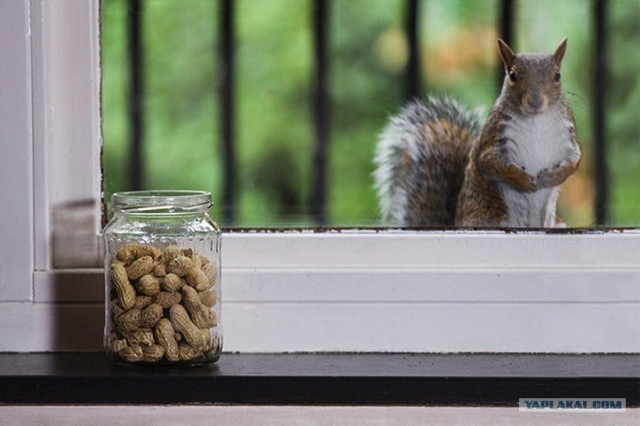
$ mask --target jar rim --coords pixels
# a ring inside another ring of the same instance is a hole
[[[156,213],[182,211],[205,211],[211,208],[213,205],[210,192],[191,190],[144,190],[142,191],[127,191],[114,193],[111,198],[111,209],[116,212]]]

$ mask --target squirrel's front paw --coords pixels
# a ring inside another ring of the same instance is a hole
[[[535,177],[527,173],[521,175],[520,180],[519,178],[517,184],[517,189],[522,192],[534,192],[538,189],[538,185]]]
[[[544,188],[554,186],[556,186],[557,173],[554,172],[559,168],[545,168],[538,173],[536,179],[538,187]]]
[[[526,180],[524,190],[525,188],[525,192],[535,192],[538,188],[538,184],[535,177],[531,175],[527,174],[527,178]]]

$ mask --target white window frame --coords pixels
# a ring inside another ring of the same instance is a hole
[[[636,230],[574,234],[568,233],[477,231],[436,231],[430,232],[348,230],[321,232],[230,232],[223,236],[223,316],[225,351],[249,352],[341,351],[402,352],[538,352],[543,353],[640,352],[640,233]],[[82,247],[89,265],[98,259],[100,216],[100,127],[99,2],[68,0],[14,0],[0,3],[0,155],[0,326],[3,330],[0,351],[100,351],[103,322],[103,271],[99,268],[52,269],[52,236],[55,227],[52,218],[59,206],[88,205],[90,221],[62,239],[68,247]]]

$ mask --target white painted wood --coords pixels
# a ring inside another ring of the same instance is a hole
[[[217,424],[238,426],[273,425],[391,425],[405,426],[416,425],[475,425],[479,426],[560,424],[569,426],[598,425],[637,425],[640,411],[636,408],[614,413],[600,413],[575,411],[563,413],[520,413],[517,408],[505,407],[455,407],[365,406],[361,407],[331,406],[241,406],[219,405],[175,406],[119,406],[0,406],[0,417],[5,425],[54,425],[83,426],[89,424],[95,426],[106,425],[137,426],[145,423],[161,426],[188,424],[192,426]],[[514,404],[517,404],[518,395],[514,395]]]
[[[595,303],[599,302],[626,303],[640,303],[640,270],[628,268],[610,269],[571,268],[550,270],[522,269],[513,270],[505,269],[462,270],[456,269],[382,269],[350,268],[329,270],[325,269],[264,269],[256,270],[223,268],[223,302],[271,303],[276,302],[363,302],[458,302],[481,303],[493,302],[528,303]],[[38,303],[102,303],[104,299],[104,276],[102,270],[59,270],[51,272],[35,272],[34,277],[34,300]],[[531,276],[539,277],[532,281]]]
[[[47,134],[46,118],[48,109],[45,98],[46,84],[51,84],[51,81],[45,81],[44,39],[43,28],[43,0],[34,0],[30,2],[31,44],[30,49],[32,65],[32,107],[33,121],[32,125],[33,139],[33,192],[38,197],[34,201],[34,270],[46,270],[50,268],[51,249],[50,222],[50,198],[48,188],[49,173],[47,157],[47,147],[45,141]]]
[[[104,324],[104,309],[102,304],[53,304],[24,302],[26,303],[0,303],[0,324],[4,327],[0,344],[0,352],[32,352],[55,351],[100,351]]]
[[[640,305],[636,303],[465,303],[392,302],[384,303],[341,302],[245,303],[223,302],[221,321],[224,331],[224,350],[230,352],[488,352],[588,353],[640,352]],[[0,351],[100,351],[105,310],[102,304],[33,304],[1,303],[0,308],[0,323],[4,328]]]
[[[32,142],[31,64],[29,46],[29,16],[28,3],[23,1],[1,1],[0,6],[0,122],[0,234],[2,238],[0,245],[0,300],[15,301],[30,300],[32,295],[31,276],[33,268],[33,249]]]
[[[51,266],[74,267],[99,266],[100,254],[97,236],[100,228],[100,151],[101,147],[100,118],[99,1],[57,0],[53,1],[33,0],[30,6],[32,26],[31,53],[34,66],[33,79],[34,147],[35,241],[36,270],[49,270]]]
[[[559,235],[527,234],[511,236],[500,233],[391,233],[332,233],[226,234],[223,241],[222,312],[226,351],[255,352],[327,351],[438,352],[640,352],[640,265],[636,249],[640,234],[633,232],[613,235]],[[38,323],[30,331],[28,341],[10,340],[10,350],[99,350],[103,317],[103,275],[101,270],[36,272],[35,305],[0,309],[0,325],[10,323],[9,312],[34,311],[23,319]],[[94,331],[77,337],[73,327],[60,327],[71,318]],[[439,258],[443,266],[420,265],[416,251],[425,259]],[[510,246],[526,252],[528,247],[530,256],[510,252]],[[496,256],[479,257],[477,252],[495,252]],[[622,256],[596,255],[618,250]],[[586,268],[576,258],[591,259]],[[387,243],[396,247],[384,256]],[[48,316],[65,320],[46,321]],[[273,263],[263,263],[266,255]]]
[[[64,270],[40,271],[34,272],[34,302],[39,303],[104,303],[105,286],[103,269],[62,269]]]
[[[466,302],[474,303],[492,302],[530,303],[535,302],[559,303],[602,302],[640,302],[640,270],[556,270],[543,272],[534,270],[480,270],[476,271],[431,269],[427,270],[370,270],[348,269],[338,271],[316,270],[287,271],[275,270],[256,272],[245,270],[233,270],[225,272],[224,300],[239,302],[247,301],[264,302]],[[530,279],[535,273],[541,273],[538,280]]]
[[[640,311],[638,303],[622,304],[575,304],[445,303],[418,303],[276,303],[270,304],[228,303],[223,307],[222,322],[224,326],[224,348],[229,351],[256,352],[298,352],[334,351],[339,352],[508,352],[583,353],[606,352],[640,352]]]
[[[505,268],[606,267],[637,267],[640,263],[640,232],[635,231],[599,233],[577,235],[528,232],[514,234],[500,231],[452,231],[430,232],[390,231],[351,231],[320,233],[309,232],[251,233],[228,233],[224,235],[223,264],[229,268],[335,268],[354,267],[377,268],[463,268],[467,269],[490,268]]]

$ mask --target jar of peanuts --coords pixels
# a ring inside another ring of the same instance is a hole
[[[215,362],[220,356],[222,341],[220,294],[220,266],[221,230],[209,215],[212,204],[210,193],[197,191],[135,191],[116,193],[112,196],[111,209],[114,215],[103,231],[105,250],[105,314],[104,347],[109,358],[118,364],[157,365],[193,365]]]

